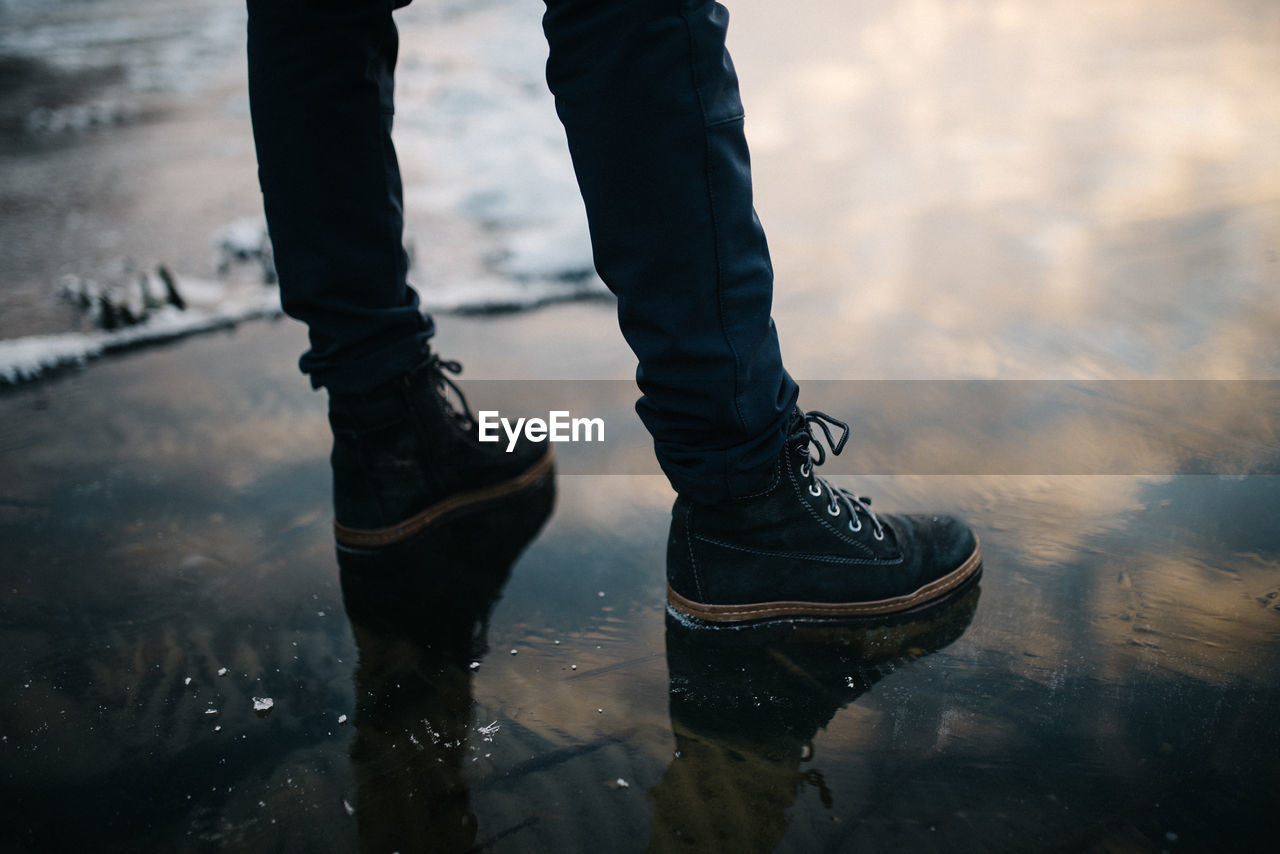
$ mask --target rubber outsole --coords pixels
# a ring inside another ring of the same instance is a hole
[[[950,593],[982,568],[981,546],[975,539],[975,548],[971,555],[955,569],[909,594],[887,599],[862,602],[830,603],[783,600],[748,604],[703,604],[678,594],[668,583],[667,592],[669,606],[678,613],[706,623],[719,624],[811,617],[833,619],[882,616],[906,612],[926,605]]]
[[[532,488],[551,475],[554,469],[554,456],[549,448],[544,456],[516,477],[477,489],[455,494],[430,506],[416,515],[394,525],[379,529],[355,529],[334,522],[335,538],[339,546],[362,549],[376,549],[394,545],[411,538],[450,516],[504,499]]]

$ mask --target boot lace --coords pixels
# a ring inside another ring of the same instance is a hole
[[[820,497],[825,489],[829,495],[828,514],[833,517],[837,517],[847,510],[849,518],[846,524],[850,532],[857,533],[862,530],[864,517],[871,523],[876,541],[882,541],[885,536],[882,524],[870,508],[871,499],[865,496],[859,497],[845,490],[837,488],[814,473],[814,467],[824,463],[828,453],[813,430],[815,426],[820,430],[832,455],[840,455],[851,433],[848,424],[820,411],[810,411],[804,414],[804,430],[808,441],[796,444],[796,451],[803,459],[800,469],[801,475],[809,481],[808,492],[815,497]],[[842,430],[839,440],[835,440],[831,431],[832,426]],[[816,449],[816,460],[811,452],[811,448]]]
[[[462,366],[458,361],[441,359],[438,354],[433,355],[416,370],[430,372],[435,391],[442,401],[445,409],[463,431],[469,431],[475,422],[465,396],[460,388],[444,372],[459,375],[462,371]],[[450,390],[457,403],[451,398]]]

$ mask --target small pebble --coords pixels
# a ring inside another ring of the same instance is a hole
[[[616,781],[616,785],[620,788],[628,788],[630,784],[623,778],[619,777]]]
[[[603,709],[602,708],[598,708],[597,711],[598,714],[602,714],[603,713]]]
[[[571,665],[571,670],[577,671],[577,665],[575,664],[573,665]]]
[[[225,676],[228,672],[228,668],[224,667],[218,668],[217,675],[221,677]]]
[[[339,724],[341,725],[346,723],[349,717],[345,714],[340,714],[337,719]]]
[[[518,654],[518,650],[514,648],[510,650],[510,654],[514,656]]]
[[[472,661],[468,667],[472,670],[477,670],[480,666],[480,662],[476,661]],[[513,653],[514,655],[514,650]]]
[[[188,676],[184,680],[184,686],[191,684],[192,678]]]

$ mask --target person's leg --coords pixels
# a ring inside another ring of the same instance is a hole
[[[315,386],[338,392],[365,391],[420,364],[433,327],[419,311],[417,294],[406,283],[407,258],[402,245],[401,181],[392,141],[393,79],[398,43],[392,16],[393,0],[249,0],[248,48],[250,101],[260,180],[285,311],[308,325],[311,347],[300,362]]]
[[[542,488],[553,469],[547,449],[521,442],[511,454],[496,444],[479,444],[473,419],[445,373],[461,370],[428,351],[433,324],[419,312],[417,294],[407,285],[400,175],[391,136],[394,72],[398,43],[391,12],[406,0],[249,0],[248,48],[251,107],[260,178],[285,311],[308,325],[312,349],[300,361],[314,386],[328,389],[333,451],[335,533],[339,548],[353,566],[365,555],[375,559],[447,518]]]
[[[597,271],[617,296],[621,331],[638,358],[639,414],[653,436],[659,461],[678,492],[710,501],[743,495],[760,487],[778,456],[798,391],[783,366],[771,313],[773,276],[765,236],[753,208],[749,161],[736,76],[724,44],[728,13],[710,0],[548,0],[543,24],[550,48],[547,72],[587,210]]]
[[[653,435],[659,460],[677,493],[668,545],[668,599],[672,608],[688,617],[719,623],[799,617],[859,617],[913,609],[960,586],[981,569],[980,551],[975,536],[958,520],[940,516],[878,516],[858,497],[819,478],[813,470],[825,457],[815,426],[837,454],[848,437],[847,426],[820,413],[802,414],[795,405],[798,389],[783,368],[771,315],[772,273],[764,235],[753,208],[749,164],[736,77],[725,46],[727,11],[713,0],[547,0],[544,28],[551,49],[546,73],[567,138],[587,211],[598,272],[617,296],[621,331],[639,359],[640,415]],[[833,443],[829,424],[846,431]]]

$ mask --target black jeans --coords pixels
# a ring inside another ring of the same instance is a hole
[[[798,391],[782,364],[771,311],[772,273],[765,237],[753,207],[749,162],[736,76],[724,43],[728,11],[710,0],[547,0],[543,27],[550,48],[547,77],[568,142],[586,208],[597,271],[617,297],[620,329],[638,358],[639,414],[654,438],[658,460],[677,491],[701,500],[718,500],[751,492],[774,465]],[[396,0],[248,0],[250,97],[260,179],[286,312],[309,325],[311,349],[300,362],[314,384],[335,391],[362,391],[411,368],[420,360],[434,326],[419,312],[417,295],[406,282],[401,185],[391,134],[397,35],[391,14]]]

